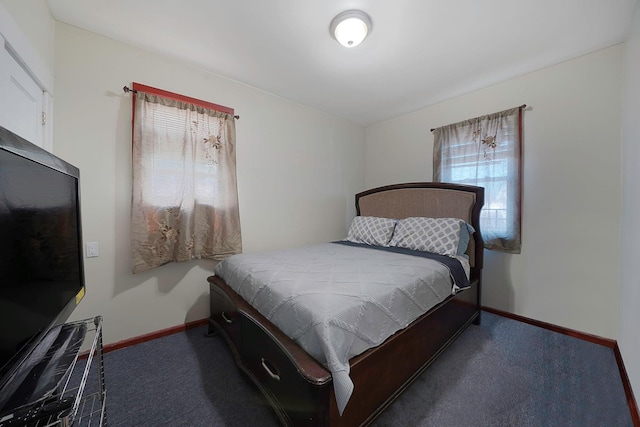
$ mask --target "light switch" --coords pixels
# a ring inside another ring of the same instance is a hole
[[[98,242],[88,242],[86,245],[86,256],[87,258],[94,257],[98,257],[99,255],[99,247]]]

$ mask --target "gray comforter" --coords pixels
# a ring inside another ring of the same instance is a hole
[[[353,384],[349,376],[349,359],[381,343],[395,332],[407,326],[418,317],[453,293],[454,286],[449,268],[437,261],[416,256],[332,243],[327,243],[300,248],[262,253],[234,255],[220,262],[214,272],[256,309],[331,371],[338,407],[341,414],[353,390]],[[461,257],[462,262],[468,276],[468,262]]]

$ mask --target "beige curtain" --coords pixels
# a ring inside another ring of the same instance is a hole
[[[133,135],[133,181],[131,237],[133,273],[142,272],[173,261],[181,262],[199,258],[218,259],[241,252],[241,239],[236,180],[235,141],[235,120],[232,115],[192,104],[138,91],[135,100]]]
[[[480,186],[485,188],[485,202],[481,214],[481,231],[486,248],[512,253],[521,253],[521,188],[522,106],[511,109],[434,129],[433,178],[435,182],[445,182],[460,183]]]

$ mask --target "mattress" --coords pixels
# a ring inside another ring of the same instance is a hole
[[[394,252],[382,247],[334,242],[293,249],[260,253],[234,255],[220,262],[215,269],[215,274],[221,278],[243,298],[331,372],[338,409],[342,413],[353,390],[353,383],[349,377],[349,359],[376,346],[460,289],[468,287],[469,264],[463,256],[454,258],[411,251]]]

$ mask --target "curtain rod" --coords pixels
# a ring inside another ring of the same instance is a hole
[[[519,108],[524,109],[528,106],[525,104],[523,104],[518,107]],[[431,128],[430,131],[432,132],[437,128]]]
[[[138,93],[138,91],[134,89],[129,88],[126,84],[123,88],[123,91],[126,93],[131,93],[129,92],[136,94]],[[238,119],[241,117],[238,115],[234,115],[232,116],[236,119]]]

